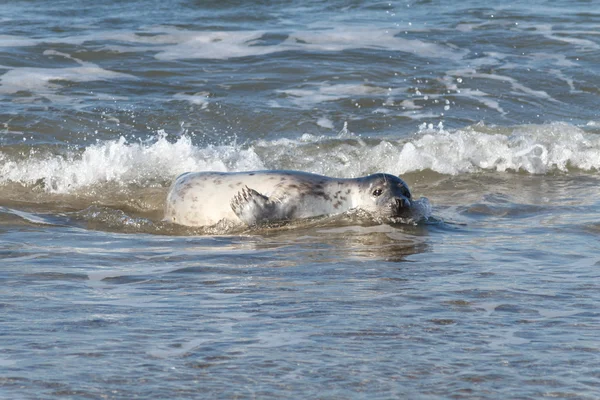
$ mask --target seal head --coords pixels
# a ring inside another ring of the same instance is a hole
[[[398,177],[390,174],[378,173],[359,179],[361,187],[360,194],[360,208],[379,217],[386,218],[391,218],[406,217],[410,213],[409,209],[412,203],[412,196],[406,183]]]

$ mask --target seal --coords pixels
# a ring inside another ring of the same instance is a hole
[[[180,175],[172,185],[166,198],[165,221],[182,225],[197,227],[214,225],[222,221],[252,226],[266,223],[287,221],[320,216],[340,214],[350,210],[359,209],[381,218],[401,217],[408,214],[411,203],[411,193],[405,182],[394,175],[379,173],[364,177],[349,179],[334,178],[315,174],[297,171],[269,170],[231,173],[217,172],[190,172]]]

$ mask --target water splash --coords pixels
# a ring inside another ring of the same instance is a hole
[[[454,175],[482,171],[522,171],[534,174],[543,174],[554,171],[567,171],[570,167],[587,171],[600,169],[600,138],[595,135],[589,134],[574,126],[562,123],[553,123],[545,125],[530,125],[516,127],[507,132],[487,128],[482,125],[451,132],[443,129],[441,125],[436,129],[431,126],[421,126],[419,137],[404,144],[397,158],[401,173],[429,169],[440,173]]]
[[[446,130],[443,126],[422,125],[413,138],[399,140],[362,138],[349,132],[347,125],[337,137],[304,135],[299,139],[261,140],[241,145],[236,143],[199,146],[186,134],[173,141],[161,133],[151,140],[131,142],[122,137],[115,140],[99,142],[83,149],[30,148],[17,154],[11,148],[0,148],[0,186],[12,183],[41,188],[48,193],[66,194],[97,185],[152,187],[168,186],[177,175],[189,171],[240,171],[270,169],[293,169],[339,177],[355,177],[377,172],[404,174],[425,170],[452,175],[489,171],[499,172],[520,171],[535,174],[543,174],[572,169],[591,171],[600,170],[600,137],[569,124],[555,123],[543,125],[529,125],[510,128],[496,128],[479,125],[453,131]]]
[[[251,149],[242,149],[235,144],[229,145],[198,147],[193,145],[190,137],[183,136],[174,142],[167,141],[166,135],[160,135],[153,141],[130,143],[124,137],[111,141],[100,142],[86,148],[82,151],[69,151],[64,154],[42,154],[36,149],[31,150],[28,157],[16,160],[0,150],[0,183],[17,182],[27,185],[42,185],[45,191],[53,193],[68,193],[84,187],[110,182],[122,185],[144,185],[163,184],[183,172],[203,170],[224,171],[263,168],[261,161]]]

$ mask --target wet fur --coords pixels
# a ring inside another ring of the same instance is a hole
[[[410,192],[402,180],[392,175],[377,174],[355,179],[341,179],[295,171],[256,171],[233,173],[210,172],[186,173],[177,178],[171,187],[166,201],[165,220],[186,226],[208,226],[216,224],[222,220],[249,225],[254,225],[267,222],[291,220],[318,216],[339,214],[357,208],[376,213],[385,218],[399,213],[397,199],[401,199],[404,208],[410,206]],[[375,187],[382,189],[382,194],[376,197],[371,194]]]

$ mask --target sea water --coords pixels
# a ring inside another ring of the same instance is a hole
[[[0,7],[0,397],[9,399],[104,398],[369,398],[563,398],[594,399],[600,397],[600,178],[600,4],[595,1],[332,1],[328,2],[144,1],[31,1],[4,2]],[[421,220],[407,224],[378,224],[349,215],[231,233],[180,227],[162,221],[166,193],[175,176],[186,171],[239,171],[265,169],[294,169],[347,178],[383,171],[403,176],[424,210]]]

